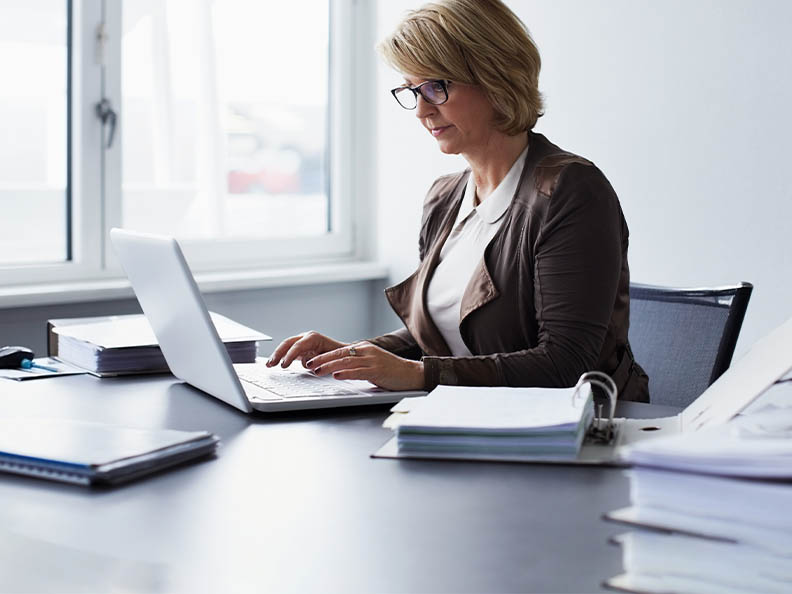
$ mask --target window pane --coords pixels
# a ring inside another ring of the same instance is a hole
[[[2,76],[0,87],[0,230],[0,265],[64,261],[67,257],[67,113],[68,73],[67,29],[68,13],[66,0],[27,0],[23,2],[3,2],[0,6],[0,72]]]
[[[124,2],[122,55],[123,183],[122,215],[124,227],[191,238],[266,238],[322,235],[328,231],[327,127],[329,3],[303,0],[284,2],[255,2],[247,0],[137,0]]]

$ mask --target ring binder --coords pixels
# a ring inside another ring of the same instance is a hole
[[[615,383],[610,376],[602,372],[597,371],[585,372],[579,379],[572,396],[573,402],[579,397],[580,389],[586,383],[600,388],[608,395],[610,403],[610,408],[607,420],[606,422],[603,417],[603,406],[601,403],[597,406],[593,420],[587,432],[587,437],[591,442],[608,444],[612,442],[615,435],[615,428],[613,420],[617,399],[618,391]]]

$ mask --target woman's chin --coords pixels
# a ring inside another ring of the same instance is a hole
[[[453,143],[447,142],[442,141],[444,140],[439,140],[437,144],[440,151],[445,154],[460,154],[458,149]]]

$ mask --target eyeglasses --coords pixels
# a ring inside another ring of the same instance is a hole
[[[410,110],[417,108],[418,95],[420,94],[426,102],[435,105],[440,105],[444,103],[448,100],[448,87],[452,81],[442,80],[430,80],[411,88],[407,85],[401,86],[391,90],[392,94],[402,108]]]

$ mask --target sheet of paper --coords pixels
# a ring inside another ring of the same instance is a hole
[[[130,316],[115,316],[102,321],[54,327],[53,331],[63,337],[72,337],[105,348],[114,348],[148,346],[153,346],[158,344],[153,331],[147,319],[142,315],[132,315]],[[271,337],[247,327],[219,314],[211,313],[211,318],[223,342],[233,342],[271,340]]]
[[[743,415],[728,423],[714,426],[696,432],[643,441],[622,449],[624,461],[634,464],[694,472],[735,476],[779,478],[792,478],[792,408],[769,407],[758,413]]]
[[[426,397],[410,402],[410,411],[399,418],[388,419],[402,426],[425,426],[435,428],[475,428],[479,430],[504,431],[519,429],[575,425],[580,421],[584,406],[591,394],[590,386],[585,385],[573,402],[574,388],[534,388],[439,386]]]
[[[28,369],[0,369],[0,378],[17,380],[21,381],[87,373],[85,370],[79,368],[49,357],[33,359],[33,363],[47,368],[35,367]]]

